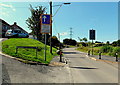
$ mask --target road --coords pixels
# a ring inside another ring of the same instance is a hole
[[[2,71],[3,82],[11,83],[117,83],[118,81],[118,66],[116,63],[112,64],[106,63],[107,62],[97,61],[93,60],[86,56],[86,53],[80,52],[75,50],[75,48],[65,48],[64,51],[64,57],[66,57],[67,63],[64,67],[58,66],[51,66],[35,65],[31,65],[25,64],[16,60],[11,59],[3,56],[0,56],[1,57],[2,57]],[[94,84],[90,84],[92,85]]]
[[[86,57],[86,53],[80,52],[75,50],[75,48],[67,48],[65,49],[64,50],[65,56],[68,60],[69,61],[69,65],[68,69],[70,70],[71,77],[71,81],[74,83],[117,83],[118,81],[118,64],[108,63],[105,62],[92,60],[88,57]]]

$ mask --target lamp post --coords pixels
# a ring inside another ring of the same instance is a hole
[[[51,23],[50,30],[51,28],[50,35],[50,52],[52,55],[52,9],[53,5],[52,7],[52,1],[50,1],[49,5],[50,3],[50,11],[51,19]],[[60,6],[60,8],[63,4],[67,5],[68,4],[72,4],[70,3],[63,3],[60,5],[54,5],[56,6]],[[57,12],[56,11],[56,13],[57,13]]]

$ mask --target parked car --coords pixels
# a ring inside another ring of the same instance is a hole
[[[10,38],[28,38],[29,36],[29,34],[21,31],[22,30],[7,30],[5,34],[5,37]]]

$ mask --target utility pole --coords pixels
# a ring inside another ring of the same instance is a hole
[[[52,7],[52,1],[50,1],[49,6],[50,4],[50,9],[51,21],[50,30],[51,28],[50,35],[50,52],[52,55],[52,16],[53,18],[52,13],[52,9],[53,5]],[[61,7],[62,5],[63,4],[67,4],[65,5],[70,4],[72,3],[62,3],[61,5],[56,5]],[[57,13],[56,11],[55,15]],[[58,11],[58,10],[57,9],[57,11]]]
[[[70,39],[72,39],[72,37],[73,33],[72,28],[70,28]]]
[[[50,52],[52,55],[52,1],[50,1],[50,9],[51,21],[50,30],[51,28],[50,33]]]

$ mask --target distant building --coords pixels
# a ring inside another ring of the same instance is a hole
[[[16,30],[20,30],[25,33],[29,33],[28,32],[24,30],[24,29],[17,25],[17,23],[15,21],[13,25],[8,24],[8,23],[1,19],[0,20],[0,28],[2,28],[2,30],[0,30],[0,37],[3,37],[4,39],[6,31],[9,29]]]

